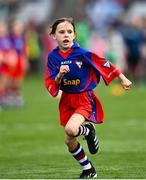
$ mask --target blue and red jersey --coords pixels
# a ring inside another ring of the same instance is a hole
[[[104,114],[102,106],[98,98],[92,90],[97,86],[99,82],[101,77],[102,77],[106,85],[109,85],[112,80],[119,76],[121,72],[110,62],[106,59],[95,54],[87,50],[82,48],[75,42],[71,48],[71,49],[64,53],[64,52],[60,51],[58,47],[53,50],[48,56],[47,68],[46,71],[45,84],[47,89],[53,97],[57,96],[59,89],[63,91],[59,105],[60,113],[60,121],[61,125],[65,126],[67,122],[73,113],[78,113],[84,115],[85,119],[94,123],[102,123],[103,121]],[[69,65],[70,71],[64,75],[61,81],[61,85],[57,85],[55,79],[60,69],[60,65]]]
[[[27,49],[25,39],[23,34],[18,36],[11,34],[10,36],[10,40],[17,55],[16,58],[16,64],[15,69],[12,70],[14,71],[8,74],[12,74],[10,75],[14,77],[13,78],[17,79],[18,78],[23,78],[25,75],[27,67]]]
[[[2,71],[4,70],[6,66],[8,66],[9,63],[13,64],[9,61],[15,57],[16,57],[15,49],[14,49],[9,37],[7,36],[3,37],[0,37],[0,55],[2,59],[1,60],[1,67]],[[16,62],[12,63],[15,64],[15,63]]]
[[[0,50],[4,52],[7,52],[13,48],[12,44],[8,36],[6,37],[0,37]]]
[[[113,64],[106,59],[84,49],[79,47],[79,45],[75,42],[70,50],[66,53],[61,52],[58,47],[56,48],[49,54],[48,59],[47,65],[46,76],[45,81],[46,87],[52,96],[56,96],[58,92],[59,88],[60,89],[64,92],[69,93],[77,93],[89,91],[95,88],[98,84],[100,80],[100,77],[102,77],[107,85],[115,78],[119,76],[120,72]],[[56,84],[55,79],[59,71],[61,65],[68,65],[70,69],[70,72],[66,73],[62,79],[61,83],[59,87]]]
[[[11,34],[10,36],[10,40],[13,46],[13,47],[15,50],[18,56],[23,57],[22,59],[26,59],[27,55],[26,48],[27,50],[26,45],[26,44],[25,40],[24,35],[16,36]]]
[[[2,73],[7,74],[9,77],[14,78],[20,78],[24,76],[26,71],[26,60],[27,56],[26,49],[26,44],[23,37],[22,36],[18,37],[10,36],[6,36],[8,37],[4,37],[0,38],[0,52],[3,56],[3,61],[1,67],[1,69]]]
[[[7,59],[7,56],[11,50],[12,48],[12,43],[11,45],[10,41],[8,37],[0,37],[0,56],[2,56],[4,60],[5,56]],[[1,74],[3,67],[2,69],[2,65],[0,62],[0,74]]]

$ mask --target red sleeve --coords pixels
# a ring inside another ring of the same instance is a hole
[[[59,91],[59,87],[56,83],[56,81],[50,78],[50,74],[48,70],[48,68],[46,68],[45,79],[45,86],[49,93],[54,97],[56,97],[57,96]]]
[[[120,75],[121,71],[120,70],[116,68],[116,66],[111,63],[111,62],[104,58],[97,55],[93,53],[92,52],[91,57],[93,63],[97,68],[102,76],[104,80],[106,85],[109,85],[112,80],[113,80]]]
[[[58,94],[60,88],[61,87],[57,85],[55,79],[56,75],[57,77],[58,71],[55,65],[51,60],[52,59],[48,59],[48,61],[45,74],[45,86],[49,93],[54,97],[56,97]]]

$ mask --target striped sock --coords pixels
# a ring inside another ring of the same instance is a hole
[[[70,152],[73,156],[79,163],[83,168],[85,170],[91,169],[91,164],[87,157],[87,156],[81,145],[80,146],[79,142],[75,150],[74,151],[70,151]]]
[[[77,136],[83,135],[87,136],[88,135],[90,130],[89,129],[89,128],[83,125],[82,124],[79,128],[79,130]]]

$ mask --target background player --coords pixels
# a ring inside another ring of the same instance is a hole
[[[16,65],[16,61],[17,55],[10,40],[9,35],[7,24],[5,22],[1,21],[0,24],[0,65],[1,69],[0,80],[0,105],[2,108],[7,106],[8,104],[7,100],[8,98],[8,90],[11,85],[11,82],[10,73],[12,73]]]
[[[11,85],[9,89],[9,97],[14,107],[21,107],[25,104],[24,103],[23,97],[21,91],[24,78],[28,67],[27,50],[27,45],[26,45],[24,24],[23,22],[18,20],[14,20],[10,25],[11,29],[10,36],[10,40],[15,50],[17,55],[16,58],[16,65],[14,69],[13,68],[13,73],[10,73],[11,81]]]

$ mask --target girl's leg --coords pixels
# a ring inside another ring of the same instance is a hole
[[[81,114],[79,114],[76,113],[72,115],[65,127],[65,131],[67,135],[74,137],[81,136],[79,135],[84,135],[86,140],[87,140],[88,147],[91,154],[96,154],[98,152],[99,146],[99,141],[96,135],[95,129],[93,125],[90,123],[83,125],[82,125],[85,121],[84,115],[83,117]]]
[[[21,92],[22,82],[22,78],[18,78],[20,79],[14,79],[11,81],[11,85],[10,85],[8,90],[9,96],[9,98],[13,105],[13,107],[23,107],[24,103],[23,97]]]
[[[88,159],[86,154],[84,150],[80,144],[77,140],[76,137],[71,137],[67,135],[65,137],[65,142],[68,147],[68,150],[71,154],[79,163],[83,168],[85,170],[91,169],[92,167],[90,161]]]
[[[82,124],[85,122],[85,118],[82,115],[78,114],[73,114],[69,120],[65,127],[66,136],[65,137],[65,142],[68,147],[69,152],[72,154],[72,155],[79,163],[83,168],[83,171],[81,175],[80,174],[80,178],[95,178],[97,175],[95,170],[91,163],[88,159],[86,154],[84,150],[80,144],[77,140],[77,138],[76,137],[81,134],[79,134],[81,125]]]
[[[65,131],[67,135],[72,136],[74,137],[78,135],[79,129],[80,126],[85,122],[85,118],[80,114],[74,113],[76,114],[73,114],[67,123],[65,127]]]
[[[10,82],[10,78],[7,76],[3,74],[0,76],[0,106],[3,108],[5,108],[6,104],[7,94],[7,90],[9,86]]]

